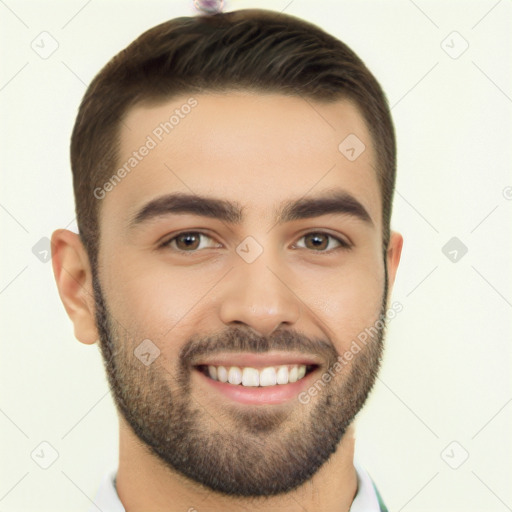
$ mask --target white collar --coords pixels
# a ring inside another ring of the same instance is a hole
[[[358,488],[357,493],[350,508],[350,512],[380,512],[380,508],[377,496],[372,480],[366,471],[355,461],[354,462],[358,484]],[[109,470],[104,476],[101,482],[93,504],[88,512],[98,512],[98,509],[104,512],[126,512],[125,509],[118,496],[114,483],[117,473],[117,467]]]

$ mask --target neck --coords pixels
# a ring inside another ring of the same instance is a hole
[[[261,498],[249,498],[229,497],[215,493],[169,469],[143,445],[120,416],[119,463],[116,481],[117,492],[126,512],[137,512],[144,509],[152,512],[197,511],[202,510],[232,512],[250,507],[253,511],[303,512],[305,510],[321,510],[327,512],[348,512],[357,491],[357,477],[353,463],[354,448],[355,444],[353,426],[349,428],[339,444],[337,450],[309,481],[287,494]]]

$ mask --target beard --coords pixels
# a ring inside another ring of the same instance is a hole
[[[295,399],[287,406],[224,407],[214,411],[205,407],[191,390],[191,377],[194,370],[191,361],[199,357],[222,352],[246,352],[263,353],[273,350],[293,351],[319,355],[326,364],[322,372],[332,368],[340,356],[329,340],[309,338],[298,332],[280,330],[267,337],[257,335],[252,329],[230,328],[210,336],[194,336],[185,343],[173,368],[160,356],[150,366],[145,366],[134,354],[135,347],[142,341],[123,329],[110,314],[96,273],[93,269],[93,283],[96,305],[96,323],[99,335],[101,352],[109,384],[117,409],[144,447],[169,469],[219,494],[240,497],[262,497],[288,493],[308,481],[333,454],[348,428],[364,404],[375,382],[382,357],[387,301],[388,276],[385,265],[385,281],[380,314],[374,325],[378,326],[377,333],[328,384],[322,383],[323,387],[307,406]]]

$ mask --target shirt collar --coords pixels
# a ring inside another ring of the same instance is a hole
[[[358,489],[349,512],[380,512],[381,510],[374,485],[368,473],[354,460],[354,465],[357,477]],[[119,498],[115,486],[115,480],[117,473],[117,467],[111,469],[104,475],[97,493],[93,504],[88,512],[97,512],[99,508],[103,512],[126,512],[124,507]]]
[[[353,501],[349,512],[380,512],[381,510],[375,488],[373,482],[367,472],[354,460],[354,465],[357,475],[358,489],[355,497]]]

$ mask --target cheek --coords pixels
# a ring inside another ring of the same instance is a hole
[[[375,324],[379,317],[381,311],[384,288],[384,271],[383,262],[376,259],[356,265],[351,265],[325,275],[320,279],[318,274],[309,276],[305,275],[301,285],[303,290],[300,296],[308,297],[307,305],[313,310],[320,325],[331,339],[339,351],[345,350],[359,334]]]
[[[173,334],[184,331],[187,324],[194,322],[202,300],[218,279],[215,270],[198,278],[198,269],[193,267],[183,268],[176,268],[156,262],[151,263],[127,259],[111,273],[108,280],[108,304],[113,316],[130,331],[149,339],[157,341],[163,337],[174,338]]]

